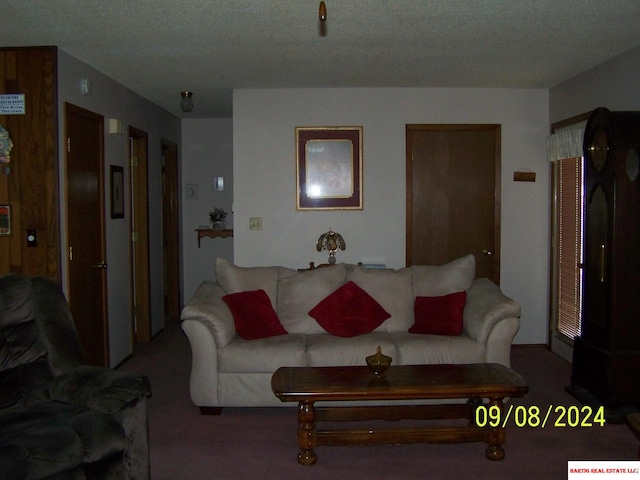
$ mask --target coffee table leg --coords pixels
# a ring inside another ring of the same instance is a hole
[[[315,464],[317,460],[317,456],[313,449],[314,449],[316,441],[315,418],[315,410],[313,401],[309,402],[300,401],[298,407],[298,439],[299,447],[298,462],[303,465],[311,465]]]
[[[496,427],[490,427],[489,439],[488,440],[489,445],[485,451],[485,455],[489,460],[498,461],[503,459],[505,455],[505,452],[502,446],[506,438],[506,430],[500,425]],[[501,398],[491,398],[489,404],[489,408],[496,405],[500,410],[500,417],[502,420],[504,413],[504,406]]]
[[[469,408],[469,421],[471,425],[476,425],[476,408],[483,405],[483,399],[479,397],[472,397],[467,400],[467,405]]]

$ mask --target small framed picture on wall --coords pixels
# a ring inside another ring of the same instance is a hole
[[[11,209],[10,205],[0,205],[0,236],[11,236]]]
[[[110,191],[111,213],[111,219],[124,218],[124,171],[123,167],[111,165],[110,168]]]

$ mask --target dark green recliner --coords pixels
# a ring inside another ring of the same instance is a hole
[[[57,284],[47,279],[9,274],[0,276],[0,480],[39,479],[53,480],[70,479],[150,479],[147,412],[147,398],[151,395],[148,377],[83,364],[84,358],[66,299]]]

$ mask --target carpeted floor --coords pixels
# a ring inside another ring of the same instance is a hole
[[[318,464],[307,468],[297,463],[296,408],[225,408],[221,416],[202,416],[189,398],[190,347],[177,322],[173,322],[149,344],[137,346],[134,355],[120,369],[149,375],[153,392],[149,410],[152,480],[255,480],[298,479],[321,480],[344,478],[370,480],[419,479],[566,479],[568,460],[636,460],[638,441],[625,424],[607,424],[603,427],[553,427],[558,417],[554,407],[582,406],[563,389],[569,382],[570,364],[541,347],[515,347],[512,353],[512,367],[527,380],[531,391],[523,398],[513,400],[514,406],[539,407],[543,415],[553,406],[546,428],[518,427],[513,420],[508,424],[505,460],[493,463],[484,457],[485,444],[425,444],[401,446],[387,445],[360,447],[318,447]]]

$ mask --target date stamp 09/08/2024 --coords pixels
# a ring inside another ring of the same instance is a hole
[[[474,422],[478,427],[505,428],[510,424],[520,428],[543,428],[547,427],[562,428],[604,427],[606,423],[604,406],[594,407],[586,405],[580,407],[576,406],[549,405],[546,409],[535,405],[531,406],[512,405],[508,408],[495,405],[480,405],[476,407]],[[640,461],[619,461],[585,460],[576,461],[568,460],[567,480],[579,480],[595,479],[604,480],[618,478],[640,478]]]
[[[596,408],[586,405],[580,407],[574,406],[549,405],[545,410],[537,406],[516,406],[512,404],[507,408],[502,409],[496,405],[480,405],[476,407],[474,422],[479,427],[500,427],[505,428],[511,424],[517,427],[542,428],[550,427],[563,428],[590,427],[605,426],[606,421],[604,407],[602,406]]]

